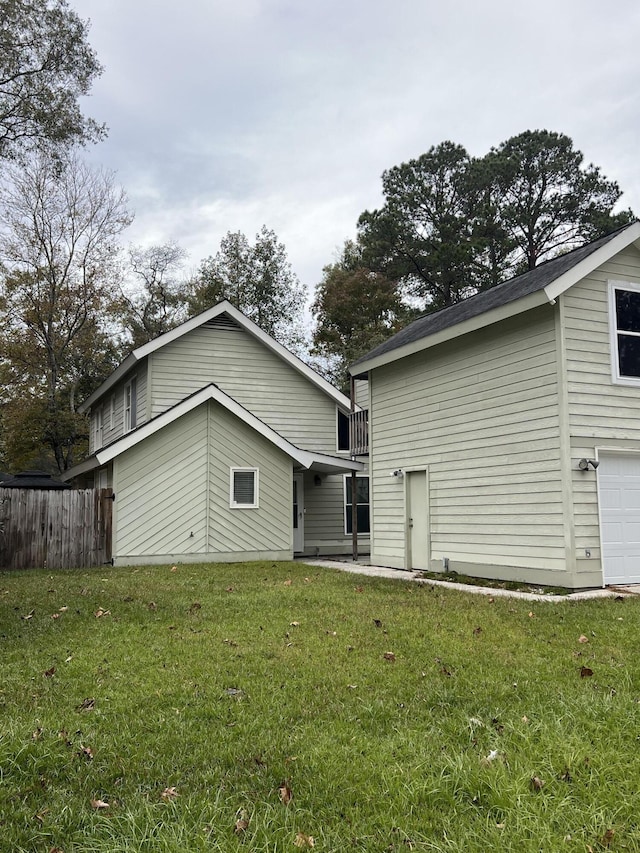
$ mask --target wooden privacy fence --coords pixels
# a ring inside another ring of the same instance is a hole
[[[0,488],[0,569],[87,567],[96,566],[111,562],[112,552],[112,519],[113,493],[111,489],[66,490],[62,491]]]

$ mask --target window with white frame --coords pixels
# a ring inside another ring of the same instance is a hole
[[[365,475],[356,477],[356,494],[357,532],[360,534],[370,534],[370,507],[369,484],[369,477]],[[352,479],[351,475],[346,475],[344,479],[344,499],[345,533],[350,535],[352,531]]]
[[[103,410],[101,406],[95,410],[94,419],[94,448],[97,449],[102,447],[103,443]]]
[[[137,381],[135,376],[125,385],[124,392],[123,410],[124,426],[124,432],[128,432],[136,428],[137,422]]]
[[[632,383],[640,383],[640,285],[626,282],[609,282],[610,319],[612,343],[612,364],[614,380]]]
[[[230,468],[230,508],[257,508],[259,504],[259,468]]]

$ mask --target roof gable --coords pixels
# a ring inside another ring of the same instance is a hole
[[[371,369],[407,356],[415,352],[542,304],[553,303],[558,296],[616,254],[633,243],[640,247],[640,223],[636,222],[598,240],[546,262],[530,271],[439,311],[420,317],[357,361],[350,368],[352,375],[359,376]]]
[[[79,407],[79,412],[85,412],[96,402],[106,394],[138,364],[154,352],[203,325],[211,324],[215,320],[225,315],[255,338],[333,400],[336,404],[345,409],[349,409],[349,399],[308,365],[265,332],[229,302],[225,300],[215,306],[183,323],[131,352],[119,366]]]
[[[66,472],[62,477],[66,480],[106,464],[183,416],[209,400],[213,400],[240,419],[252,429],[288,455],[301,468],[314,468],[319,470],[352,471],[362,470],[364,463],[309,451],[298,448],[261,420],[214,384],[209,384],[151,420],[145,422],[135,429],[97,451],[93,456]]]

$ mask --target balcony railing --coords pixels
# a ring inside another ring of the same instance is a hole
[[[368,411],[367,409],[349,413],[349,434],[350,452],[352,456],[368,455],[369,451],[368,432]]]

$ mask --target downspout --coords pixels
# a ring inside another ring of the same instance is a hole
[[[357,480],[356,471],[352,470],[351,477],[352,507],[351,511],[352,527],[352,558],[355,563],[358,559],[358,541],[357,518]],[[353,414],[356,408],[355,399],[355,379],[352,375],[350,378],[350,413]],[[353,450],[353,418],[349,419],[349,438],[350,450]],[[352,461],[355,461],[355,456],[351,454]]]

